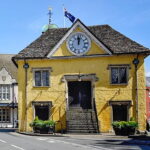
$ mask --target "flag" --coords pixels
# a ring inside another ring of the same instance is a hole
[[[64,8],[64,13],[65,17],[66,17],[73,23],[74,22],[76,18],[65,9]]]

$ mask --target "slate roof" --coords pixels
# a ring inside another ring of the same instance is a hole
[[[0,54],[0,71],[4,66],[5,68],[12,77],[14,80],[15,78],[17,82],[17,68],[12,61],[13,60],[11,60],[14,55],[15,54]]]
[[[108,25],[99,25],[95,26],[90,26],[86,27],[89,31],[95,35],[101,43],[102,43],[114,54],[121,54],[140,53],[150,53],[150,50],[141,45],[125,36],[112,28]],[[20,53],[13,58],[45,58],[47,55],[53,48],[61,39],[70,28],[59,28],[55,29],[49,29],[33,42],[24,49],[23,50],[19,52]]]
[[[150,77],[146,77],[146,87],[150,87]]]

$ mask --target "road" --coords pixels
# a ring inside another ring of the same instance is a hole
[[[23,135],[16,133],[11,133],[5,132],[7,133],[0,132],[0,150],[150,150],[150,146],[146,145],[130,145],[128,144],[124,141],[120,139],[116,140],[112,139],[107,139],[101,138],[103,139],[95,138],[88,138],[81,136],[76,137],[62,136],[57,137],[51,136],[47,137],[39,136],[31,136]]]

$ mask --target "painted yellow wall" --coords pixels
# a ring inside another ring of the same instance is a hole
[[[25,101],[25,72],[23,67],[24,61],[20,60],[18,62],[19,93],[19,131],[29,131],[33,130],[29,127],[29,123],[34,119],[33,116],[34,112],[33,111],[32,101],[52,101],[53,105],[55,106],[53,112],[56,111],[53,117],[55,121],[62,120],[62,128],[66,129],[65,111],[66,113],[66,83],[61,80],[64,75],[68,75],[81,74],[90,74],[95,73],[99,80],[95,82],[94,95],[96,103],[97,114],[99,121],[99,127],[101,132],[107,132],[112,130],[111,123],[112,117],[111,119],[112,113],[111,106],[108,105],[108,101],[113,100],[123,100],[121,101],[127,100],[131,100],[133,105],[131,107],[129,111],[129,117],[135,116],[135,84],[134,75],[135,69],[132,63],[133,59],[137,56],[131,55],[122,55],[118,56],[103,57],[87,58],[62,59],[53,60],[47,59],[31,60],[27,60],[30,67],[27,72],[27,123],[25,121],[25,113],[26,115],[25,106],[26,108]],[[142,55],[139,58],[140,62],[138,69],[138,88],[139,110],[139,130],[145,130],[145,86],[144,63],[144,58]],[[109,76],[110,72],[107,68],[109,64],[130,64],[131,68],[129,71],[129,80],[127,85],[111,85],[109,80]],[[52,69],[50,76],[50,87],[44,88],[33,87],[33,75],[32,68],[41,68],[43,67],[51,67]],[[60,130],[61,127],[60,122],[57,126],[57,130]],[[27,129],[25,128],[27,124]]]

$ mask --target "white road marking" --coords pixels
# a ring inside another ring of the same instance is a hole
[[[0,142],[4,143],[8,143],[5,141],[0,139]]]
[[[47,138],[36,138],[39,140],[43,141],[49,139]]]
[[[47,142],[51,143],[57,143],[55,141],[51,140]]]
[[[11,144],[11,146],[21,150],[26,150],[18,146]]]
[[[73,146],[75,146],[84,148],[88,149],[86,148],[93,150],[98,150],[96,149],[103,150],[112,150],[112,149],[95,146],[89,145],[84,145],[70,142],[58,140],[53,139],[49,141],[46,142],[52,143],[56,143],[56,142],[60,143],[69,144]]]

